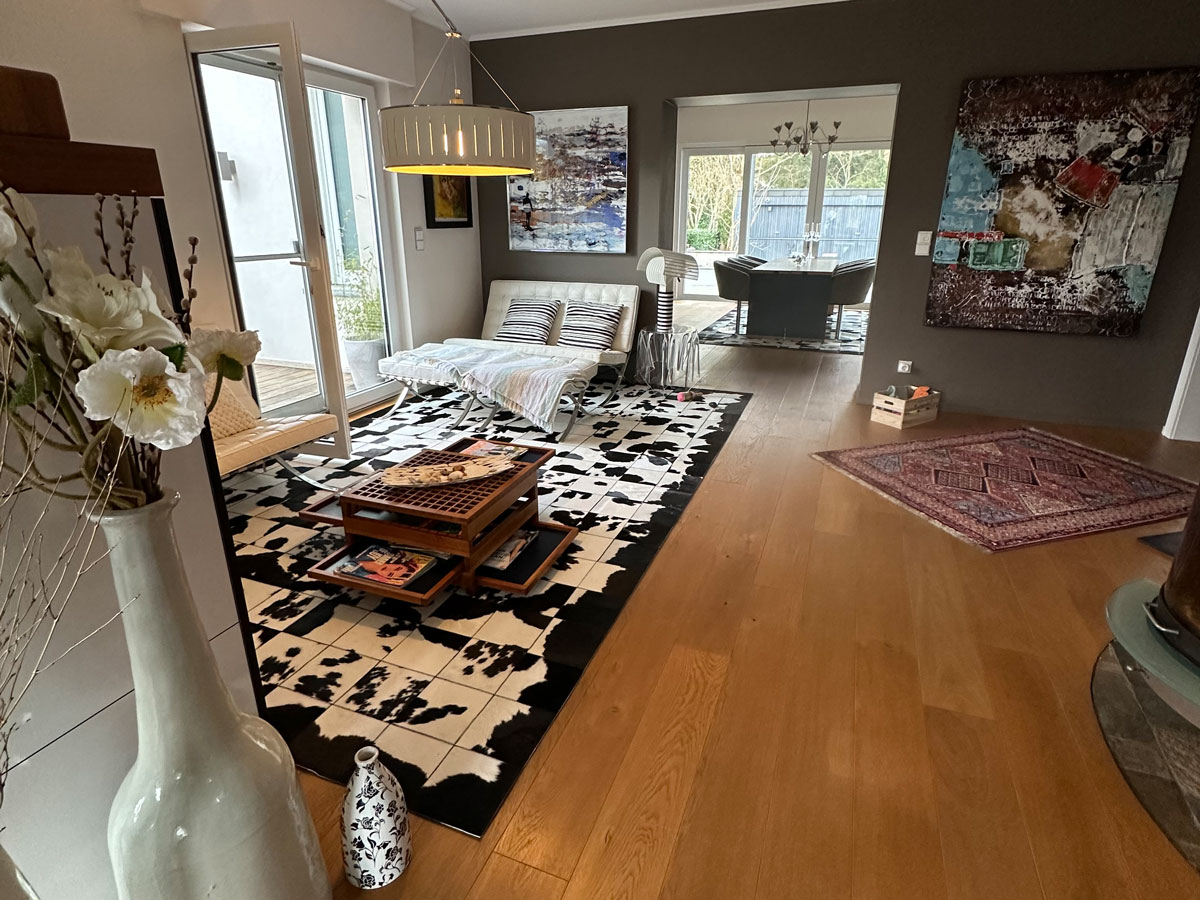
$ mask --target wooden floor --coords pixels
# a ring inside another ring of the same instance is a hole
[[[319,395],[321,392],[317,382],[315,369],[311,367],[274,365],[266,363],[256,363],[253,368],[259,404],[264,411],[269,411],[295,401]],[[347,395],[353,391],[353,384],[349,372],[343,374],[343,382]]]
[[[1112,588],[1134,577],[1164,578],[1168,562],[1133,539],[1161,525],[991,555],[966,545],[810,458],[812,451],[1005,427],[1012,421],[946,414],[935,423],[902,434],[868,422],[867,410],[851,403],[861,358],[769,349],[705,347],[703,384],[755,393],[741,421],[482,841],[414,818],[414,865],[397,883],[369,896],[429,900],[841,900],[1033,900],[1200,898],[1200,878],[1162,836],[1121,779],[1097,728],[1088,694],[1092,663],[1110,636],[1102,608]],[[1185,477],[1200,476],[1200,446],[1165,441],[1154,434],[1051,426],[1051,430]],[[303,780],[339,899],[361,896],[340,878],[340,787],[306,775]]]

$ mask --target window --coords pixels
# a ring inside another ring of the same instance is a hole
[[[687,294],[716,296],[712,261],[741,253],[772,260],[805,250],[807,236],[819,228],[820,240],[808,250],[844,261],[874,258],[877,252],[890,156],[888,143],[836,143],[832,149],[814,148],[809,154],[779,153],[763,148],[684,148],[681,152],[676,245],[698,259],[701,278],[684,282]],[[749,205],[741,201],[748,194]]]

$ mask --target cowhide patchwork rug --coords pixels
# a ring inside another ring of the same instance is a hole
[[[734,332],[737,324],[735,309],[730,311],[700,331],[698,337],[700,343],[727,346],[769,347],[779,349],[804,350],[863,355],[869,319],[869,310],[844,309],[840,337],[836,325],[836,313],[831,314],[827,319],[824,339],[810,339],[748,335],[746,308],[742,309],[741,331]]]
[[[353,462],[297,456],[294,464],[334,491],[377,469],[402,462],[422,447],[444,447],[464,435],[552,446],[558,453],[540,472],[541,517],[580,527],[579,537],[528,597],[486,589],[474,595],[450,589],[425,608],[345,589],[307,577],[307,569],[343,543],[342,530],[301,521],[295,513],[323,493],[271,465],[226,478],[226,501],[271,721],[287,739],[299,766],[338,783],[348,781],[357,749],[374,742],[418,814],[476,836],[482,834],[698,486],[744,409],[749,394],[711,392],[684,404],[644,387],[627,387],[598,415],[583,418],[566,444],[558,444],[526,421],[502,413],[485,433],[480,414],[452,431],[464,396],[455,392],[408,402],[397,415],[355,422]]]

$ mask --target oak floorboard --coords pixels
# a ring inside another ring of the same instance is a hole
[[[985,647],[982,651],[986,663],[999,732],[1017,792],[1045,897],[1081,900],[1137,896],[1133,882],[1101,799],[1049,678],[1039,660],[1013,651]]]
[[[763,691],[776,698],[780,722],[766,826],[763,832],[755,900],[789,900],[800,897],[845,900],[851,896],[855,761],[855,636],[856,596],[854,538],[817,532],[813,537],[802,597],[788,643],[788,662],[777,681],[763,685]]]
[[[854,834],[853,839],[853,898],[862,900],[942,900],[948,895],[939,838],[939,829],[917,663],[910,651],[872,640],[859,645],[856,657]]]
[[[700,650],[676,646],[670,656],[595,824],[565,893],[564,900],[632,900],[657,898],[660,892],[726,676],[728,658]]]
[[[566,881],[497,853],[492,853],[467,896],[468,900],[560,900],[566,888]]]
[[[680,604],[635,604],[631,600],[568,702],[569,719],[563,724],[558,752],[549,757],[533,779],[525,800],[517,805],[497,847],[501,853],[561,877],[568,877],[574,869],[673,644],[665,638],[674,633],[687,609]],[[685,597],[693,595],[707,579],[714,564],[723,534],[719,509],[699,507],[688,512],[703,538],[692,545],[700,560],[681,573],[651,569],[636,594],[654,597],[673,590]],[[662,553],[670,552],[670,538]]]
[[[927,708],[925,713],[928,742],[936,786],[940,836],[947,881],[949,900],[1048,900],[1043,894],[1009,768],[993,722],[947,709]]]
[[[907,564],[908,594],[912,608],[922,695],[926,705],[986,718],[992,718],[992,709],[981,664],[973,642],[966,607],[965,589],[959,574],[952,544],[956,539],[913,517],[904,528],[902,549]]]
[[[770,687],[788,665],[792,624],[802,601],[800,592],[759,589],[753,591],[731,652],[728,678],[712,726],[679,833],[679,837],[660,896],[665,900],[686,900],[707,895],[728,900],[754,900],[758,869],[774,782],[774,766],[781,722],[776,694]],[[747,748],[744,735],[755,732],[757,739]],[[726,777],[731,770],[739,773],[737,780]]]

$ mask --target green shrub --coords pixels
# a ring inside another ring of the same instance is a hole
[[[698,251],[712,251],[721,249],[721,236],[719,231],[711,229],[689,229],[686,236],[688,248]]]
[[[355,341],[381,340],[384,336],[384,323],[381,291],[376,281],[377,269],[368,253],[362,259],[346,259],[344,266],[345,278],[339,286],[340,292],[335,292],[334,300],[338,329],[343,339]]]

